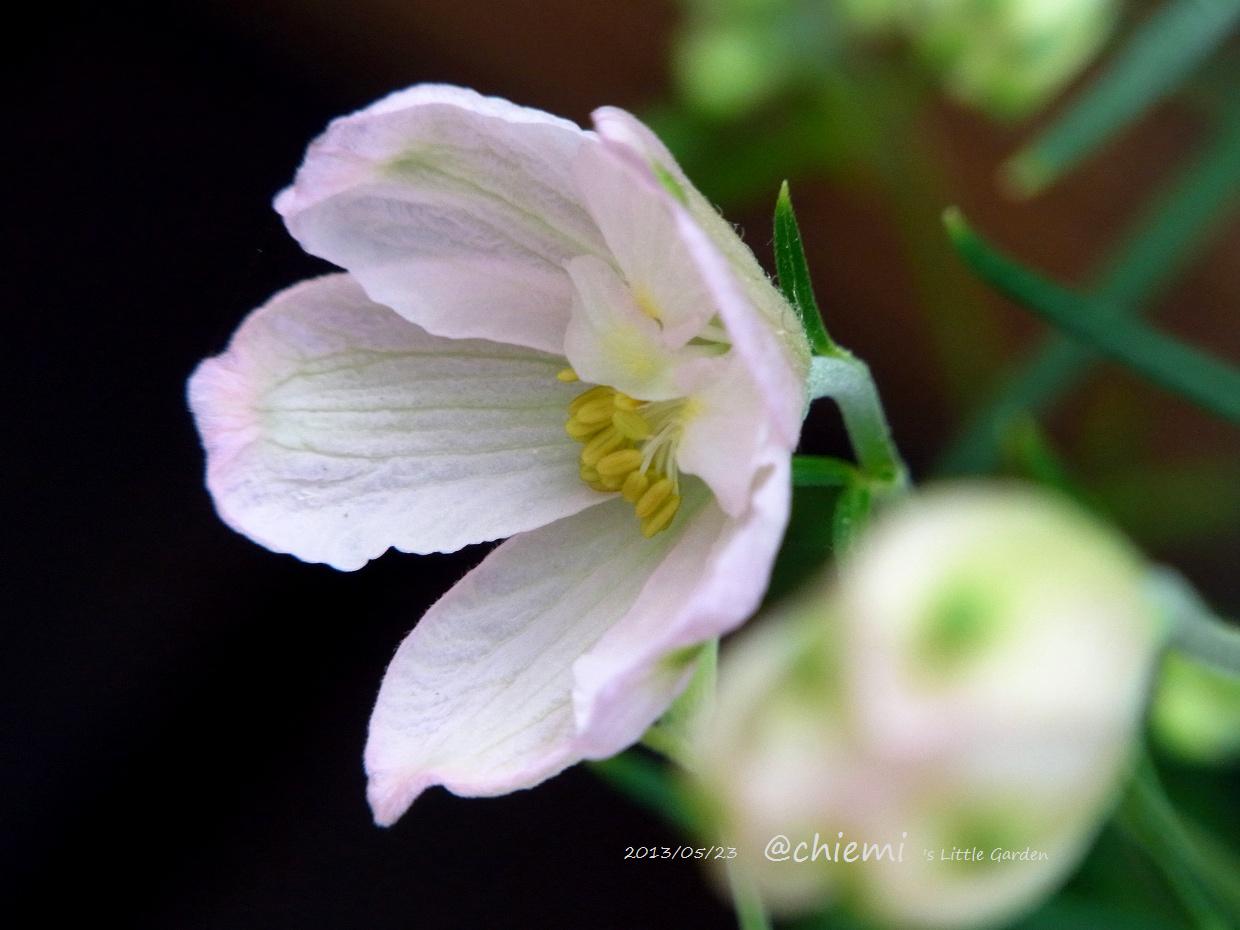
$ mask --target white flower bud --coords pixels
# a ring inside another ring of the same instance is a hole
[[[720,828],[742,851],[742,858],[772,906],[795,911],[837,896],[871,916],[903,924],[948,927],[1001,921],[1034,904],[1072,870],[1107,813],[1126,767],[1161,632],[1142,592],[1140,562],[1122,540],[1068,503],[1038,491],[1009,486],[971,486],[929,492],[900,507],[863,539],[832,588],[821,590],[737,648],[720,674],[723,687],[713,737],[704,751],[701,779],[721,814]],[[774,862],[762,850],[776,834],[789,837],[790,859]],[[798,841],[820,852],[817,861],[795,862]],[[869,850],[869,861],[847,861],[848,842],[859,859]]]
[[[996,0],[984,4],[968,0],[913,0],[908,6],[906,23],[913,41],[941,77],[948,91],[959,99],[1003,118],[1020,117],[1038,108],[1086,66],[1109,36],[1116,18],[1116,0]]]

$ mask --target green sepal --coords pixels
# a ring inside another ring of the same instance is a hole
[[[777,200],[774,221],[774,252],[779,285],[785,298],[797,313],[815,355],[829,355],[838,351],[826,328],[813,292],[812,284],[799,228],[791,202],[788,181],[783,181]]]

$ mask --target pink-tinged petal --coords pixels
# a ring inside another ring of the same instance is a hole
[[[691,398],[684,414],[684,426],[677,453],[677,464],[681,471],[699,476],[707,482],[724,512],[733,517],[741,517],[749,506],[756,474],[771,455],[771,447],[775,442],[766,418],[762,394],[756,387],[744,359],[734,352],[726,357],[700,360],[686,365],[678,373]]]
[[[568,121],[454,86],[420,85],[392,95],[357,113],[335,120],[309,150],[292,186],[275,201],[291,232],[306,250],[339,265],[355,275],[370,297],[439,336],[483,338],[560,353],[573,291],[562,264],[577,254],[607,254],[597,228],[574,194],[572,164],[582,144],[597,145],[596,138]]]
[[[795,445],[802,417],[810,352],[801,324],[734,229],[695,188],[665,146],[645,125],[623,110],[609,107],[594,111],[593,121],[608,150],[646,181],[647,187],[660,190],[668,203],[675,206],[679,236],[693,258],[697,274],[709,290],[711,302],[727,328],[736,349],[748,361],[755,381],[764,394],[776,429],[790,448]],[[684,194],[685,206],[665,190],[656,172],[671,180]]]
[[[709,497],[700,486],[686,500],[670,529],[648,541],[640,533],[630,505],[617,499],[503,543],[429,610],[402,644],[385,675],[371,721],[365,760],[369,781],[368,795],[377,823],[394,823],[425,788],[438,784],[461,796],[492,796],[535,785],[581,759],[572,708],[573,664],[627,613],[681,536],[694,532]]]
[[[575,391],[555,379],[563,359],[532,350],[475,340],[449,340],[431,335],[369,299],[348,275],[331,275],[283,291],[242,323],[224,354],[203,362],[190,380],[188,398],[207,452],[207,483],[223,521],[267,548],[349,571],[392,548],[413,552],[447,551],[541,526],[598,502],[577,476],[579,447],[562,432],[567,406]]]
[[[738,520],[729,519],[713,501],[697,514],[649,580],[629,613],[574,665],[574,702],[581,751],[586,758],[604,758],[635,742],[666,709],[689,680],[692,670],[687,650],[739,627],[757,608],[764,593],[789,514],[791,492],[789,456],[772,447],[770,457],[755,479],[750,509]]]
[[[680,353],[665,344],[659,324],[641,310],[629,289],[610,264],[591,256],[581,256],[571,261],[567,266],[576,288],[573,313],[564,339],[564,351],[575,372],[585,381],[609,386],[642,400],[664,400],[683,396],[675,375]]]
[[[600,144],[581,147],[574,164],[578,187],[638,305],[647,316],[659,320],[667,347],[678,348],[697,335],[715,313],[710,293],[695,269],[693,259],[678,233],[676,211],[666,192]]]
[[[592,117],[595,128],[601,138],[630,162],[645,171],[655,181],[655,171],[662,173],[677,185],[683,193],[687,208],[733,267],[748,294],[773,326],[801,331],[799,321],[788,319],[787,304],[772,284],[751,250],[739,237],[736,230],[696,188],[667,148],[650,129],[630,113],[615,107],[603,107],[594,111]]]

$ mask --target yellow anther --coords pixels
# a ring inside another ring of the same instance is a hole
[[[607,386],[599,385],[581,392],[569,404],[569,416],[564,426],[568,436],[582,444],[579,460],[579,475],[584,484],[599,492],[620,492],[625,500],[633,505],[643,535],[649,538],[671,525],[680,505],[680,496],[675,492],[677,475],[675,453],[682,426],[681,416],[689,401],[654,403],[637,399]],[[556,374],[560,382],[571,383],[580,379],[571,366]]]
[[[587,443],[581,454],[581,462],[588,466],[595,466],[606,455],[618,449],[627,442],[624,436],[612,427],[608,426],[605,430],[594,437]]]
[[[654,513],[642,520],[641,525],[641,532],[646,538],[650,538],[668,526],[674,517],[680,505],[680,496],[673,494],[664,501],[662,505]]]
[[[642,454],[635,449],[630,448],[611,452],[598,461],[596,467],[599,474],[605,478],[609,476],[616,476],[623,480],[629,473],[639,468],[642,460]]]
[[[570,414],[574,414],[584,405],[596,399],[606,397],[610,398],[615,393],[613,388],[605,386],[596,386],[582,393],[573,399],[569,404],[569,410]]]
[[[636,503],[649,487],[650,479],[646,474],[639,471],[633,471],[628,474],[622,487],[622,496],[630,503]]]
[[[573,414],[574,418],[583,423],[589,424],[594,423],[605,423],[611,420],[614,410],[614,406],[610,398],[597,398],[581,406]]]
[[[584,423],[574,417],[569,419],[565,425],[565,431],[572,438],[583,443],[608,425],[606,421],[595,423]]]
[[[644,519],[655,513],[672,492],[674,483],[668,478],[664,477],[656,481],[644,492],[635,505],[635,511],[637,516]]]
[[[618,491],[622,488],[626,475],[602,475],[599,480],[599,484],[608,491]]]
[[[649,424],[639,413],[621,408],[617,403],[617,408],[612,415],[612,424],[628,438],[634,440],[640,440],[648,438],[652,432]]]

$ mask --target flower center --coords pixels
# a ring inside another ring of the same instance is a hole
[[[600,492],[618,492],[633,506],[644,536],[650,538],[670,525],[681,503],[676,453],[684,424],[685,399],[650,402],[638,400],[607,386],[595,386],[581,393],[569,403],[569,416],[565,428],[569,436],[583,445],[580,457],[580,476],[587,485]],[[568,382],[577,381],[577,374],[570,368],[560,372],[559,379]]]

